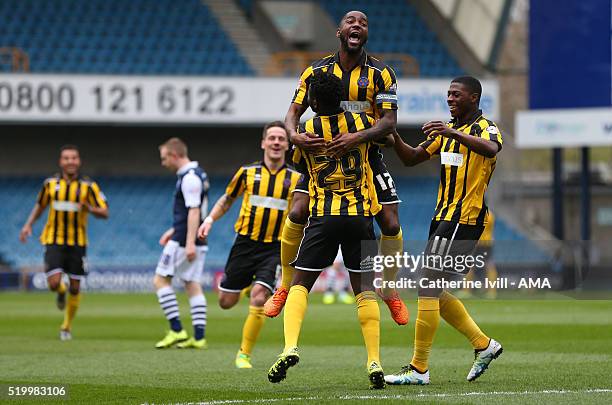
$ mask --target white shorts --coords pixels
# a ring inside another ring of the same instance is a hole
[[[188,282],[192,281],[199,282],[204,268],[206,254],[208,250],[208,246],[196,246],[196,258],[191,262],[188,261],[185,253],[185,248],[180,246],[178,242],[170,240],[164,248],[155,272],[158,275],[166,277],[173,277],[177,275],[184,281]]]

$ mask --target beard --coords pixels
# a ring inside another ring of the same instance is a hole
[[[350,54],[356,54],[361,53],[363,48],[367,41],[367,37],[359,46],[355,47],[350,47],[350,46],[348,42],[348,35],[346,34],[342,34],[341,32],[340,36],[341,48],[345,51]]]

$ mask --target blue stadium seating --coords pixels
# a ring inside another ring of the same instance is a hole
[[[20,47],[30,56],[30,71],[36,73],[69,73],[114,74],[254,75],[254,71],[244,59],[203,2],[196,0],[86,0],[5,0],[0,3],[0,30],[1,46]]]
[[[111,216],[108,222],[91,218],[89,233],[91,245],[88,252],[89,261],[94,266],[118,267],[125,266],[154,266],[161,252],[158,242],[160,236],[171,224],[171,206],[175,180],[171,177],[150,178],[101,177],[97,180],[109,200]],[[18,243],[18,233],[34,203],[34,199],[43,179],[31,178],[0,178],[0,216],[4,221],[4,230],[0,235],[0,255],[9,260],[15,267],[42,264],[42,248],[34,237],[25,245]],[[397,178],[397,185],[402,201],[400,215],[403,226],[407,250],[413,253],[420,253],[424,246],[437,193],[437,180],[429,178]],[[496,240],[513,241],[521,244],[521,249],[496,249],[496,260],[501,262],[524,263],[542,262],[547,260],[546,256],[522,235],[499,219],[496,224],[495,233]],[[240,208],[237,202],[223,219],[215,223],[210,239],[210,249],[206,265],[213,267],[223,267],[234,238],[233,224]],[[228,178],[213,175],[209,202],[214,203],[224,191]],[[35,235],[39,235],[46,216],[39,220],[35,228]]]
[[[418,60],[421,77],[443,77],[458,76],[464,72],[435,35],[425,24],[413,7],[405,1],[389,0],[378,0],[374,2],[367,0],[356,0],[349,2],[342,0],[319,0],[320,4],[331,16],[334,21],[339,21],[345,13],[351,10],[360,10],[366,13],[369,19],[369,38],[366,47],[372,53],[401,53],[410,55]],[[402,76],[402,71],[398,67],[395,74]]]

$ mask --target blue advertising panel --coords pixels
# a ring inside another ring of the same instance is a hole
[[[530,18],[529,31],[530,109],[551,108],[601,107],[612,105],[612,26],[611,22],[612,0],[564,0],[538,0],[530,2]]]

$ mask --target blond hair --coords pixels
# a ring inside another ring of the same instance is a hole
[[[188,151],[187,146],[180,138],[176,137],[172,137],[165,142],[159,146],[159,149],[165,148],[173,152],[180,157],[186,157]]]

